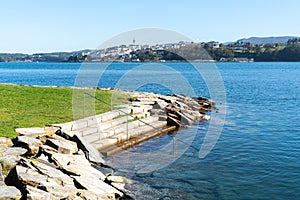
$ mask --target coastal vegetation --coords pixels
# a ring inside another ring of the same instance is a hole
[[[215,42],[207,43],[193,43],[189,45],[179,48],[173,48],[166,50],[161,50],[157,53],[154,54],[153,51],[142,51],[138,50],[132,53],[135,59],[139,59],[141,61],[156,61],[160,60],[171,61],[199,61],[203,60],[226,61],[232,62],[237,61],[247,61],[270,62],[277,62],[282,61],[293,62],[300,61],[300,39],[294,38],[296,39],[290,39],[286,44],[282,43],[251,44],[251,43],[240,42],[224,45],[226,44],[219,44]]]
[[[276,37],[272,37],[268,38],[253,38],[238,40],[236,42],[228,43],[221,43],[213,41],[196,43],[190,42],[182,42],[167,44],[163,44],[151,46],[147,45],[122,45],[104,49],[90,50],[83,50],[75,52],[40,53],[31,55],[25,54],[10,54],[0,53],[0,62],[110,62],[114,61],[121,62],[151,62],[174,61],[209,61],[236,62],[252,61],[265,62],[291,61],[290,62],[300,61],[300,39],[295,37],[279,37],[276,41]]]
[[[0,137],[7,137],[12,138],[16,136],[14,129],[18,127],[43,127],[48,124],[61,123],[74,120],[72,106],[72,101],[73,89],[69,88],[49,87],[24,86],[16,85],[0,85]],[[111,91],[105,90],[96,90],[95,96],[106,102],[110,103],[113,96]],[[95,102],[95,111],[97,114],[106,112],[112,109],[111,107],[103,103]],[[90,92],[90,90],[82,90],[82,92]],[[90,101],[94,101],[94,99],[89,98]],[[89,114],[88,110],[85,115]]]

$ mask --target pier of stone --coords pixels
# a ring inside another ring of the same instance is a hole
[[[118,91],[125,95],[130,97],[128,104],[124,105],[120,109],[74,121],[62,124],[54,124],[60,127],[62,132],[69,137],[75,137],[82,142],[88,152],[90,157],[96,160],[103,155],[108,156],[119,152],[125,149],[149,139],[174,130],[178,128],[190,125],[197,121],[209,120],[209,116],[204,113],[211,111],[214,107],[214,102],[205,98],[193,98],[182,95],[174,95],[166,96],[152,93],[125,91]]]

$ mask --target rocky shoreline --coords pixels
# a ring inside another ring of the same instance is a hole
[[[132,181],[120,176],[114,176],[110,168],[105,167],[105,162],[101,156],[95,157],[91,151],[79,135],[69,133],[61,127],[57,126],[51,126],[43,128],[27,128],[15,129],[20,134],[14,139],[0,138],[0,199],[98,199],[134,199],[135,197],[133,192],[126,189],[126,186]],[[170,127],[181,127],[189,125],[196,121],[207,120],[210,118],[204,114],[214,109],[214,102],[205,98],[192,98],[181,95],[164,96],[151,93],[143,93],[123,91],[123,93],[130,96],[131,106],[147,108],[146,115],[155,116],[162,121],[166,121],[166,124]],[[161,134],[162,130],[157,132]]]
[[[126,178],[102,173],[97,164],[89,161],[84,153],[77,143],[66,139],[59,135],[59,131],[55,130],[52,126],[48,128],[40,129],[35,128],[31,134],[23,134],[12,140],[5,138],[0,138],[1,144],[0,149],[1,161],[0,180],[0,199],[93,199],[118,199],[126,197],[124,185],[129,181]]]

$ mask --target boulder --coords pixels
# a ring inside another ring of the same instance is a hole
[[[50,183],[52,182],[43,184],[42,188],[43,188],[54,197],[60,199],[70,199],[70,197],[75,196],[77,188],[71,187],[65,187],[58,185],[52,184]]]
[[[5,150],[1,152],[1,149],[0,152],[2,155],[3,156],[17,156],[24,155],[27,151],[27,149],[20,147],[12,147],[10,148]]]
[[[103,195],[110,199],[118,197],[123,197],[124,195],[124,194],[113,187],[102,181],[91,176],[73,176],[74,179],[77,184],[78,185],[85,189],[94,193],[98,195]]]
[[[7,200],[12,199],[10,200],[20,199],[21,197],[21,193],[17,188],[10,186],[0,186],[0,200]]]
[[[55,181],[60,185],[64,187],[69,187],[75,189],[74,183],[72,178],[65,174],[61,171],[53,167],[50,163],[48,164],[43,163],[36,160],[32,160],[31,162],[30,160],[30,165],[40,172],[41,173],[49,178],[51,178]]]
[[[102,195],[96,194],[94,192],[86,190],[77,190],[76,193],[76,197],[81,198],[79,199],[90,200],[94,200],[98,199],[105,200],[111,200],[115,199],[114,197],[106,195]],[[72,199],[72,197],[69,198]],[[73,199],[75,200],[75,198]]]
[[[39,146],[40,148],[42,146],[42,142],[39,140],[32,137],[24,136],[18,136],[17,139],[17,145],[25,148],[28,150],[27,153],[27,155],[36,155],[39,151]]]
[[[203,115],[202,118],[202,120],[207,121],[209,121],[211,117],[207,115]]]
[[[48,138],[46,142],[46,146],[47,145],[54,148],[55,149],[60,153],[65,154],[72,154],[77,152],[78,150],[77,145],[76,143],[65,139],[59,136],[54,137],[56,138]]]
[[[168,116],[167,120],[168,126],[174,126],[179,127],[183,126],[180,121],[173,117],[169,116]]]
[[[11,147],[7,149],[0,149],[0,158],[2,165],[5,164],[5,170],[8,171],[13,168],[14,168],[16,164],[17,164],[20,159],[20,155],[22,155],[26,153],[27,151],[28,150],[20,147]]]
[[[22,188],[27,185],[34,187],[37,187],[41,185],[41,183],[45,183],[45,182],[49,181],[47,177],[41,174],[35,170],[28,167],[24,167],[19,165],[17,165],[10,173],[7,178],[7,183],[8,181],[9,185],[13,185],[17,187],[18,188]]]
[[[122,183],[127,183],[128,182],[126,178],[121,176],[108,176],[106,179],[111,182]]]
[[[27,195],[26,199],[31,200],[59,200],[59,198],[55,197],[51,194],[47,192],[40,189],[38,189],[34,187],[30,186],[26,186]]]
[[[20,159],[20,157],[18,156],[11,156],[7,155],[3,157],[1,157],[1,162],[3,169],[2,169],[3,171],[2,170],[3,175],[7,175],[5,174],[6,172],[7,173],[13,168],[14,168]],[[4,174],[4,170],[5,172]]]
[[[0,148],[6,147],[10,147],[13,146],[12,140],[8,138],[2,137],[0,137]]]
[[[75,140],[77,144],[79,149],[80,149],[87,155],[85,155],[88,160],[95,163],[100,163],[105,164],[105,159],[104,161],[103,156],[95,147],[94,149],[93,145],[88,142],[87,142],[86,142],[78,133],[74,134],[72,138],[74,142]],[[69,134],[71,133],[67,133],[65,134]]]
[[[54,148],[47,145],[42,145],[41,148],[42,148],[42,152],[47,155],[50,156],[54,153],[58,153],[58,150],[54,149]]]
[[[9,185],[13,185],[20,189],[25,187],[41,188],[45,191],[51,194],[55,198],[60,199],[64,199],[70,197],[68,196],[74,195],[74,191],[77,189],[74,185],[72,178],[69,177],[58,170],[54,169],[46,165],[39,163],[35,161],[34,160],[35,164],[26,160],[22,159],[20,163],[25,166],[17,165],[10,173],[6,180]],[[33,191],[39,191],[35,190]]]
[[[191,119],[186,115],[180,112],[176,112],[176,113],[178,117],[179,120],[180,118],[181,123],[186,124],[184,125],[189,125],[193,124],[193,120]]]
[[[42,128],[38,127],[35,127],[31,128],[18,128],[14,130],[21,135],[27,136],[31,136],[35,137],[43,135],[52,135],[60,128],[56,127],[48,127]]]
[[[91,166],[90,162],[82,155],[77,155],[59,154],[57,153],[52,155],[52,160],[62,169],[66,171],[71,174],[79,176],[90,176],[94,178],[94,179],[105,180],[105,175],[101,172],[95,168]]]
[[[173,113],[181,111],[179,110],[181,109],[173,104],[170,104],[164,108],[168,111],[166,112],[172,112]]]

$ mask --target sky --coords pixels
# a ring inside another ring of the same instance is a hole
[[[298,23],[300,16],[300,0],[184,0],[132,0],[128,1],[114,0],[107,1],[97,0],[28,0],[24,1],[18,0],[1,0],[0,5],[0,53],[29,53],[67,51],[73,51],[85,49],[94,49],[111,38],[119,34],[141,28],[154,28],[165,29],[177,32],[197,42],[204,41],[215,41],[226,42],[253,36],[300,36],[300,27]],[[135,38],[138,45],[140,38]]]

